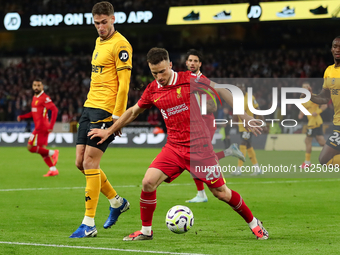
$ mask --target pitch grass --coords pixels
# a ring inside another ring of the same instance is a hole
[[[84,212],[84,192],[85,178],[74,166],[75,148],[60,148],[60,160],[58,164],[60,175],[56,177],[42,178],[47,169],[40,156],[31,154],[24,147],[10,148],[0,147],[0,254],[138,254],[137,250],[205,254],[338,254],[340,249],[339,239],[340,233],[339,179],[295,179],[263,178],[237,177],[227,178],[228,186],[240,193],[255,215],[262,220],[270,235],[270,239],[265,241],[256,240],[241,217],[228,206],[214,198],[208,193],[209,203],[187,204],[183,202],[196,194],[194,183],[186,171],[171,185],[163,184],[158,188],[157,195],[158,202],[153,221],[154,241],[123,242],[122,237],[140,229],[139,202],[142,178],[149,164],[160,150],[156,149],[124,149],[120,148],[108,149],[103,158],[101,166],[120,195],[128,199],[131,204],[131,209],[120,217],[118,223],[106,231],[102,226],[107,217],[109,204],[104,196],[100,196],[96,219],[98,237],[85,239],[71,239],[67,237],[81,224]],[[168,209],[177,204],[188,205],[194,213],[195,223],[192,229],[186,234],[178,235],[170,232],[165,226],[165,216]],[[292,163],[298,165],[303,161],[304,152],[276,152],[256,151],[259,163],[276,165]],[[1,243],[2,242],[15,242],[20,243],[113,248],[120,249],[115,251],[86,249],[77,249],[65,247],[48,247]],[[236,165],[237,159],[221,160],[222,165],[229,163]],[[312,161],[317,163],[318,151],[312,154]]]

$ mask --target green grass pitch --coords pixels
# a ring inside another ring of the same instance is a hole
[[[275,178],[281,176],[273,174],[251,179],[248,173],[240,177],[231,177],[226,174],[228,186],[240,193],[255,216],[262,220],[269,233],[269,239],[264,241],[256,240],[244,220],[227,205],[217,200],[208,190],[208,203],[186,204],[184,201],[195,196],[196,192],[194,183],[186,171],[171,184],[162,184],[157,191],[157,207],[153,219],[154,241],[123,242],[122,237],[140,229],[139,202],[142,178],[148,166],[161,149],[141,149],[109,148],[102,159],[101,166],[119,195],[128,199],[131,204],[131,209],[120,216],[119,221],[111,229],[105,230],[102,226],[108,215],[109,204],[104,196],[100,195],[96,218],[98,233],[97,238],[77,239],[69,239],[69,235],[80,225],[84,214],[84,197],[85,177],[74,167],[75,155],[75,148],[61,148],[58,166],[60,176],[46,178],[42,177],[48,170],[40,156],[30,153],[23,147],[10,148],[0,147],[0,254],[180,254],[338,254],[340,249],[339,239],[340,231],[339,178],[307,178]],[[195,219],[194,227],[186,234],[178,235],[169,231],[165,224],[165,216],[168,209],[177,204],[186,205],[193,211]],[[256,151],[259,163],[276,165],[299,164],[303,162],[305,152]],[[222,159],[220,165],[237,164],[236,158]],[[318,152],[312,152],[312,162],[317,163]],[[245,165],[250,165],[249,158]]]

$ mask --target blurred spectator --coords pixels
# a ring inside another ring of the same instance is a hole
[[[0,106],[2,110],[1,118],[6,121],[15,120],[18,115],[22,114],[30,108],[32,93],[30,85],[35,76],[41,76],[44,82],[45,89],[59,110],[57,121],[69,122],[73,120],[78,120],[83,108],[83,104],[89,89],[91,72],[91,56],[83,56],[29,57],[23,58],[19,61],[9,61],[0,65]],[[206,54],[202,71],[209,78],[229,77],[258,78],[299,78],[322,77],[327,64],[328,50],[319,48],[288,50],[283,54],[282,49],[270,50],[248,50],[229,51],[224,48],[211,49],[212,53]],[[129,95],[128,107],[134,105],[140,97],[147,84],[153,80],[146,63],[145,54],[136,52],[133,56],[133,66]],[[264,83],[253,85],[253,92],[262,109],[270,109],[272,104],[272,93],[269,79],[263,79]],[[148,110],[137,117],[136,122],[147,122],[151,125],[161,126],[162,118],[158,110]],[[184,59],[186,49],[182,51],[170,52],[176,71],[186,70]],[[299,112],[296,107],[290,106],[292,111],[288,111],[290,117],[295,118]],[[320,90],[322,83],[314,83],[312,88],[317,94]],[[324,120],[331,121],[332,113],[325,113]],[[280,86],[294,86],[288,82],[280,80]],[[294,97],[300,97],[296,93]]]

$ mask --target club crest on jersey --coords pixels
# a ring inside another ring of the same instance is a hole
[[[177,93],[177,97],[178,99],[182,97],[181,91],[181,87],[179,87],[179,89],[178,87],[176,91]]]
[[[95,61],[98,56],[98,52],[97,52],[94,58]]]

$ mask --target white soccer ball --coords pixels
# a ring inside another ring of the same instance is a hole
[[[187,232],[193,226],[194,222],[194,216],[192,212],[188,207],[180,205],[176,205],[169,210],[166,215],[166,224],[169,230],[170,230],[175,233],[180,234]]]

